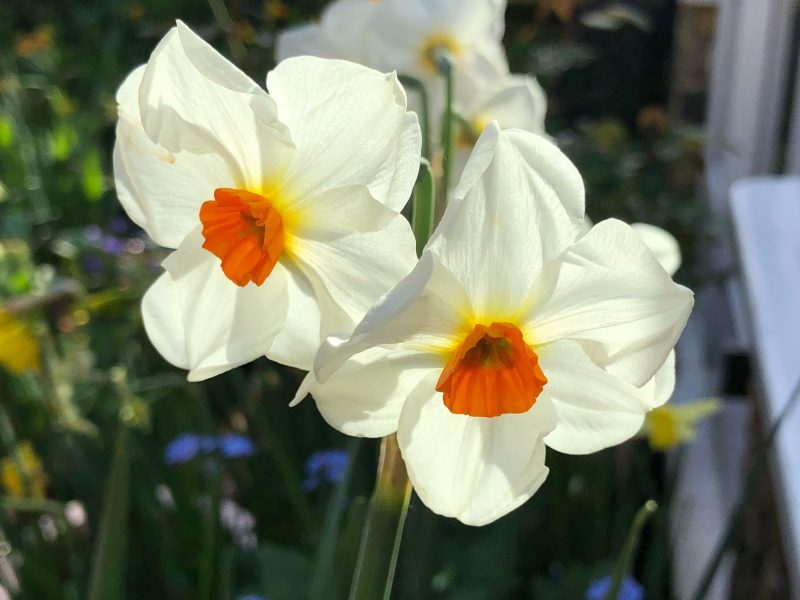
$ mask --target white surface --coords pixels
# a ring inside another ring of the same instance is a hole
[[[756,360],[770,419],[774,420],[781,413],[800,377],[800,177],[768,178],[738,180],[731,188],[731,205],[752,321]],[[794,410],[783,425],[776,444],[775,462],[779,499],[782,503],[782,523],[787,561],[794,590],[800,590],[800,410]]]
[[[699,424],[694,440],[684,447],[673,504],[670,527],[671,532],[673,568],[672,579],[675,597],[679,600],[688,600],[692,598],[722,534],[741,480],[741,471],[736,460],[741,454],[741,447],[732,452],[726,449],[726,460],[720,461],[720,428],[716,424],[733,409],[735,415],[741,415],[740,406],[725,403],[722,411]],[[678,371],[679,375],[672,402],[679,403],[719,394],[716,385],[720,378],[719,367],[709,360],[706,344],[713,315],[719,308],[719,297],[712,290],[706,289],[698,293],[696,306],[677,348]],[[727,600],[730,596],[730,585],[733,562],[729,555],[721,564],[706,600]],[[742,416],[734,429],[726,418],[725,439],[733,439],[743,447],[746,443],[746,416]]]
[[[769,173],[774,165],[783,117],[785,92],[790,68],[794,0],[720,0],[716,41],[713,59],[708,115],[707,156],[709,164],[720,163],[728,176],[728,184],[741,177]]]

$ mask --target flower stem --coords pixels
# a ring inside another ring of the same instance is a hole
[[[453,101],[454,92],[453,85],[453,67],[451,57],[446,53],[442,53],[437,56],[437,67],[439,71],[445,79],[446,91],[446,100],[445,109],[442,126],[442,172],[440,199],[445,207],[448,200],[448,192],[450,188],[450,171],[452,154],[453,138],[453,118],[454,120]]]
[[[617,600],[624,578],[630,571],[631,564],[636,551],[638,547],[639,537],[644,526],[652,514],[656,511],[658,507],[656,502],[652,500],[648,500],[637,513],[634,518],[629,530],[622,550],[617,560],[612,578],[612,584],[608,592],[605,597],[605,600]]]
[[[395,435],[393,434],[382,439],[376,486],[370,504],[353,579],[349,600],[389,600],[391,593],[396,564],[411,493],[411,487]]]
[[[417,255],[420,256],[433,230],[435,217],[435,186],[431,168],[428,160],[422,159],[418,176],[413,192],[412,227],[415,236]]]

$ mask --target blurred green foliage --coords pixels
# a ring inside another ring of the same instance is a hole
[[[0,456],[15,457],[26,441],[38,452],[47,480],[46,497],[0,491],[0,584],[21,600],[148,598],[232,600],[256,593],[278,600],[307,598],[319,564],[323,536],[335,535],[332,577],[313,598],[345,598],[374,472],[377,444],[366,439],[353,452],[351,476],[342,495],[332,483],[310,492],[303,489],[303,464],[318,449],[344,448],[348,441],[321,421],[310,400],[291,410],[286,406],[303,374],[262,360],[201,384],[190,384],[153,351],[143,332],[138,304],[165,254],[124,218],[114,195],[111,166],[116,88],[131,69],[145,61],[159,39],[179,16],[261,82],[271,66],[275,30],[318,14],[322,1],[230,0],[189,1],[5,0],[0,8],[0,299],[40,340],[43,371],[16,376],[0,367]],[[668,0],[638,2],[636,18],[604,15],[583,22],[580,1],[554,11],[545,1],[512,3],[506,38],[513,69],[538,74],[550,96],[549,130],[579,166],[586,179],[591,217],[613,216],[665,226],[682,241],[691,275],[693,250],[703,231],[703,214],[693,190],[702,141],[696,133],[672,127],[664,111],[672,6]],[[591,579],[607,573],[636,509],[651,496],[663,507],[646,533],[636,573],[652,600],[669,597],[668,513],[670,478],[662,459],[639,441],[585,458],[549,454],[550,478],[539,493],[523,507],[491,526],[475,529],[435,516],[414,499],[401,554],[394,598],[575,600],[581,597]],[[164,463],[164,448],[184,432],[239,432],[253,439],[258,451],[249,458],[200,457],[175,466]],[[20,461],[15,463],[22,479],[31,475]],[[342,513],[340,528],[325,518]]]

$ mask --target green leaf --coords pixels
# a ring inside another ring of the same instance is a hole
[[[104,192],[104,182],[99,154],[95,151],[88,154],[84,157],[82,164],[82,185],[84,193],[90,201],[98,201]]]
[[[89,600],[118,600],[124,597],[124,570],[127,539],[129,474],[130,470],[127,427],[120,425],[110,472],[107,483],[103,511],[95,547],[88,596]]]
[[[15,139],[15,133],[11,119],[7,115],[2,115],[0,118],[0,147],[5,148],[11,147]]]
[[[73,126],[63,123],[56,126],[51,133],[50,138],[50,151],[53,158],[58,161],[63,161],[69,157],[77,144],[78,139],[78,135]]]
[[[261,564],[261,573],[264,584],[264,593],[274,600],[302,600],[308,597],[306,591],[311,575],[311,561],[304,555],[291,549],[274,544],[264,544],[259,548],[258,553]]]

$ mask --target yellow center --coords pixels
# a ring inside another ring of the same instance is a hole
[[[440,52],[448,52],[454,57],[460,56],[463,51],[461,46],[458,41],[451,36],[445,33],[435,33],[426,38],[420,48],[420,61],[424,69],[433,73],[437,72],[437,58]]]

